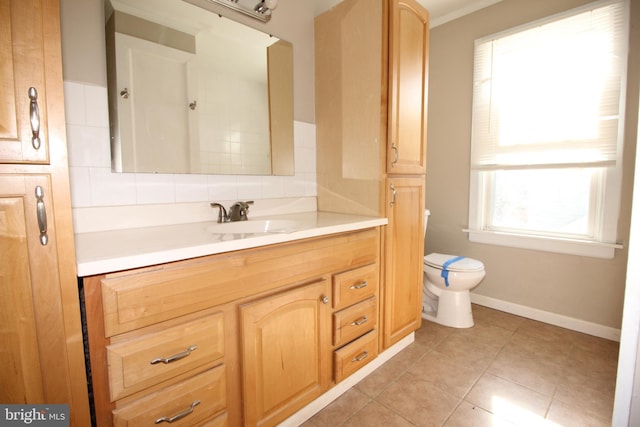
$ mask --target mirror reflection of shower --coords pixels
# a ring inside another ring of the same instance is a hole
[[[112,169],[117,172],[270,175],[293,175],[293,49],[290,43],[213,13],[203,13],[202,9],[180,0],[110,0],[114,8],[107,23],[107,43],[112,160]]]

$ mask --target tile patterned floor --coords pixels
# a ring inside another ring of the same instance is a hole
[[[611,426],[618,351],[618,343],[594,337],[479,306],[473,305],[475,327],[468,329],[448,328],[425,320],[416,334],[416,341],[305,423],[304,427],[343,426],[390,427],[395,426],[496,427],[500,426],[589,427]]]

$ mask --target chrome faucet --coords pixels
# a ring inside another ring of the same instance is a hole
[[[247,213],[248,215],[249,205],[255,203],[252,201],[245,201],[247,202],[238,201],[232,205],[229,209],[228,213],[224,206],[219,203],[210,203],[211,207],[216,207],[219,209],[217,222],[220,223],[242,221],[248,220]]]
[[[229,220],[226,209],[225,210],[224,206],[218,203],[211,203],[210,206],[213,207],[218,207],[219,209],[217,222],[220,223],[228,222]]]

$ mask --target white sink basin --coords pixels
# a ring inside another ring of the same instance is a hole
[[[207,231],[216,234],[245,234],[268,233],[287,233],[292,232],[299,228],[300,224],[296,221],[292,220],[252,220],[224,223],[220,223],[207,227]]]

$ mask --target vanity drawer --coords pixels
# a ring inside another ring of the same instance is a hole
[[[378,287],[378,279],[379,275],[378,268],[378,264],[370,264],[365,266],[337,274],[333,275],[333,308],[339,309],[346,307],[375,294]]]
[[[175,426],[191,426],[203,424],[209,419],[213,425],[225,425],[226,421],[223,412],[227,406],[225,366],[221,365],[215,368],[163,389],[114,410],[113,415],[114,426],[119,427],[157,426],[156,421],[166,416],[167,423],[170,417],[176,418],[170,425]],[[223,424],[215,424],[216,419]],[[181,418],[179,414],[184,414]]]
[[[377,330],[373,330],[355,341],[339,349],[334,352],[334,379],[336,383],[341,381],[368,363],[376,357],[378,353],[378,335]]]
[[[379,229],[368,229],[353,232],[218,254],[160,265],[97,276],[96,280],[100,289],[105,338],[109,337],[172,319],[276,289],[293,283],[311,281],[335,271],[347,271],[351,268],[369,264],[376,265],[379,258]]]
[[[212,364],[224,357],[224,322],[222,312],[210,315],[151,333],[137,336],[131,339],[126,339],[107,346],[107,354],[111,402],[143,389],[208,363]]]
[[[347,308],[333,314],[333,346],[340,346],[345,344],[371,330],[376,326],[377,320],[377,301],[375,297],[371,297],[366,300]]]

